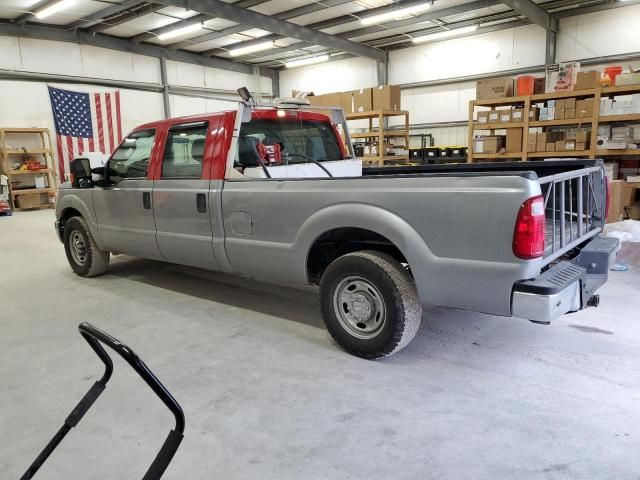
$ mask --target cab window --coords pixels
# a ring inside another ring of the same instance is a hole
[[[202,165],[207,129],[208,125],[206,121],[197,123],[185,124],[172,126],[169,130],[167,137],[163,159],[161,178],[167,179],[176,178],[201,178],[202,174]]]
[[[133,179],[146,178],[148,173],[149,163],[155,138],[155,129],[137,131],[129,135],[114,153],[108,163],[108,177],[111,184],[115,184],[119,183],[125,179]]]

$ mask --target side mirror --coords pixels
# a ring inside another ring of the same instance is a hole
[[[95,184],[92,176],[92,172],[89,159],[87,158],[77,158],[72,161],[69,166],[70,168],[70,179],[73,188],[84,189],[93,188]]]

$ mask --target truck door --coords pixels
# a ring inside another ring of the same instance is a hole
[[[154,259],[162,259],[156,240],[156,231],[151,201],[153,181],[148,178],[150,160],[153,158],[156,141],[156,129],[145,129],[130,134],[115,151],[107,164],[107,187],[94,189],[94,206],[100,235],[110,251]]]
[[[161,169],[153,187],[153,204],[157,233],[157,242],[164,259],[170,262],[216,270],[220,269],[213,250],[213,239],[210,215],[211,210],[209,202],[209,159],[205,154],[214,139],[208,132],[216,128],[219,118],[209,121],[192,122],[173,125],[168,129],[161,160]]]

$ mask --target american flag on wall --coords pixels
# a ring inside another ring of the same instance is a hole
[[[60,178],[66,178],[65,172],[69,172],[69,161],[88,152],[98,152],[109,155],[119,144],[122,138],[120,91],[85,93],[56,88],[48,86],[49,93],[56,131],[56,145]]]

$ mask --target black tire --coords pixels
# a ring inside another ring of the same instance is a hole
[[[72,270],[78,275],[84,277],[92,277],[104,274],[108,267],[110,256],[109,252],[102,251],[97,246],[83,217],[76,216],[69,219],[65,222],[64,229],[64,245],[67,258]]]
[[[418,331],[422,314],[422,307],[412,276],[399,262],[389,255],[375,251],[360,251],[343,255],[331,263],[323,274],[320,285],[320,298],[323,317],[327,329],[338,345],[351,354],[368,359],[377,359],[394,354],[406,346],[413,338]]]

